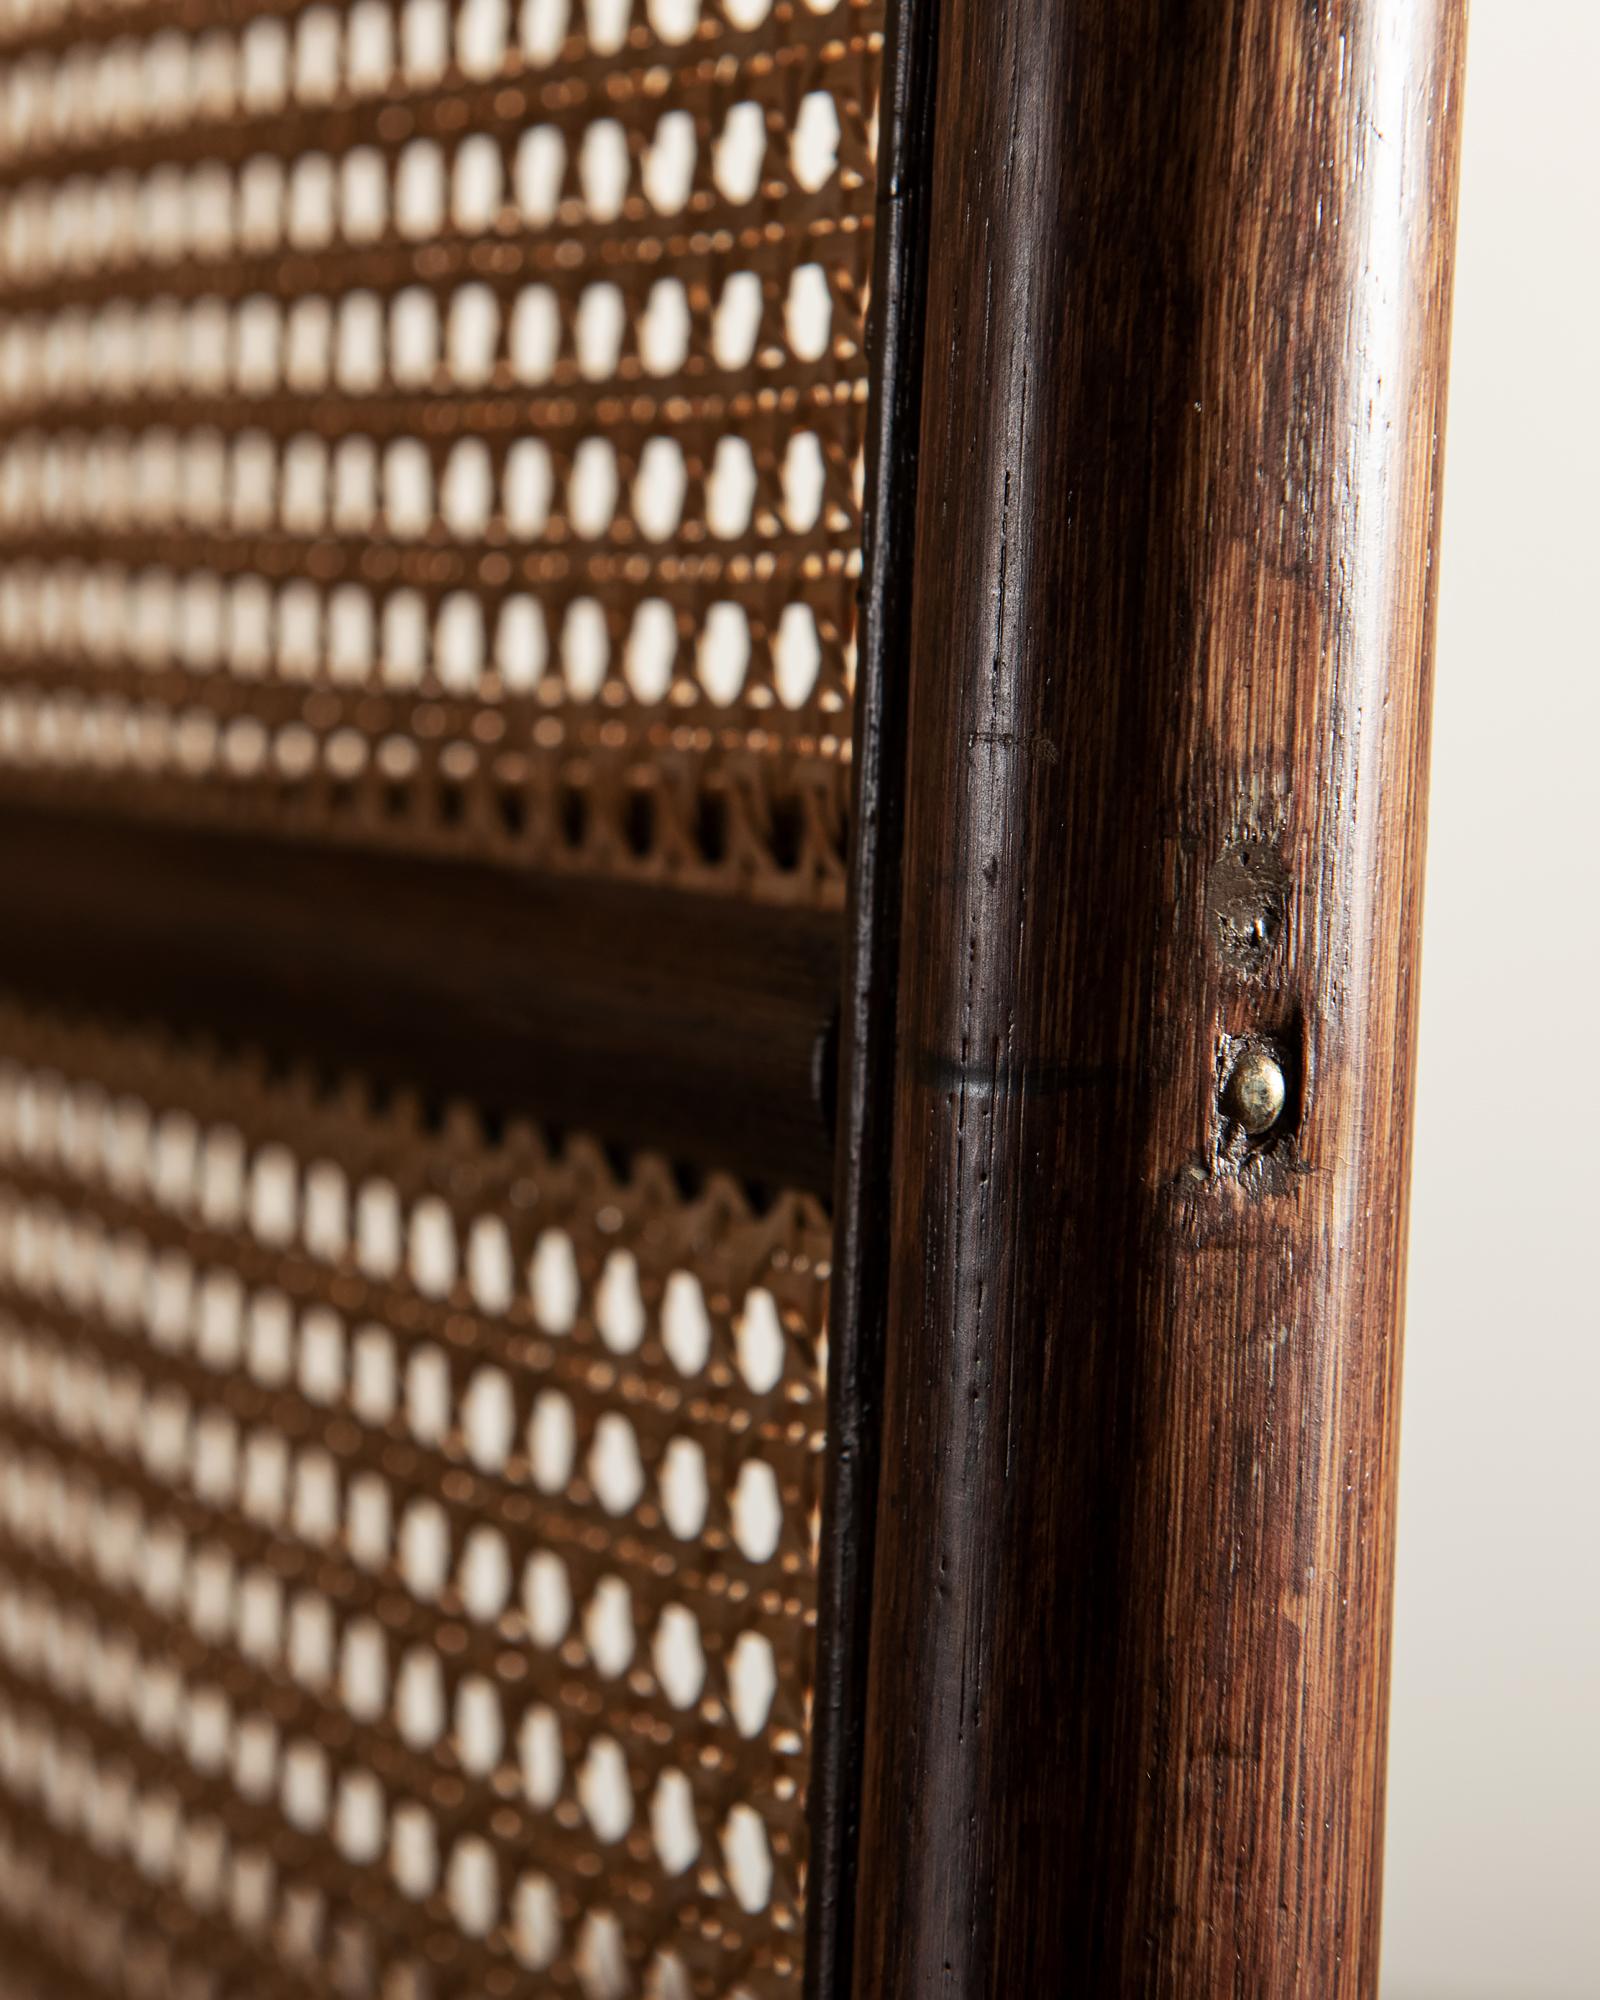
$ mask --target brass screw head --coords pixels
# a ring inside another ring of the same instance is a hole
[[[1223,1101],[1225,1111],[1250,1137],[1260,1137],[1270,1131],[1282,1114],[1286,1097],[1286,1080],[1280,1063],[1267,1047],[1255,1043],[1241,1054],[1227,1080]]]

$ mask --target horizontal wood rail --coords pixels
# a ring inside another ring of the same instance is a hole
[[[434,1098],[468,1097],[503,1115],[521,1115],[753,1180],[827,1194],[832,1184],[832,1047],[840,981],[841,925],[837,916],[606,880],[534,875],[501,866],[295,842],[0,805],[0,988],[22,997],[160,1023],[326,1070],[348,1070]]]

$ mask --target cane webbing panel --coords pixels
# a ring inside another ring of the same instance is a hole
[[[4,1011],[0,1027],[0,1992],[191,2000],[446,2000],[541,1993],[772,1996],[799,1990],[828,1233],[810,1201],[781,1196],[762,1209],[717,1179],[690,1195],[649,1158],[619,1169],[581,1139],[555,1149],[525,1128],[489,1135],[465,1112],[439,1119],[136,1037]]]
[[[842,900],[881,0],[362,0],[340,7],[269,0],[94,6],[7,0],[0,26],[0,760],[10,783],[137,808],[662,876],[829,904]]]

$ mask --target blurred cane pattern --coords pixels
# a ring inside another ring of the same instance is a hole
[[[432,1130],[412,1105],[383,1106],[132,1038],[6,1013],[0,1069],[0,1990],[17,1994],[418,2000],[539,1993],[772,1996],[798,1990],[829,1232],[812,1200],[783,1196],[758,1212],[737,1186],[713,1178],[688,1198],[658,1161],[619,1171],[585,1141],[554,1152],[530,1129],[489,1136],[465,1113]]]
[[[7,2],[0,41],[0,773],[142,809],[656,876],[787,900],[841,903],[846,826],[881,0],[385,0],[307,7],[233,0],[99,6]]]
[[[618,880],[824,911],[844,905],[882,0],[139,0],[107,5],[0,0],[0,792],[7,804],[113,829],[151,821],[213,847],[228,833]],[[118,1015],[110,981],[103,1011],[0,999],[0,2000],[624,2000],[763,2000],[800,1992],[831,1231],[820,1201],[541,1126],[536,1089],[495,1103],[422,1103],[358,1075],[291,1069]]]

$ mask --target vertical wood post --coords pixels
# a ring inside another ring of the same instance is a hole
[[[895,1032],[913,564],[934,97],[935,34],[939,0],[896,0],[888,11],[879,112],[879,175],[869,329],[872,419],[866,441],[864,531],[853,748],[852,859],[840,997],[833,1273],[829,1299],[828,1444],[818,1583],[818,1668],[813,1716],[805,1984],[807,2000],[834,2000],[849,1990],[855,1913],[855,1863],[859,1827],[886,1301],[891,1260],[884,1220],[892,1190]]]
[[[890,1298],[854,1991],[860,1995],[1351,1996],[1375,1991],[1396,1399],[1436,523],[1462,18],[1452,0],[942,0],[917,524]],[[1238,1092],[1240,1061],[1260,1055],[1286,1080],[1276,1123],[1252,1133]]]

